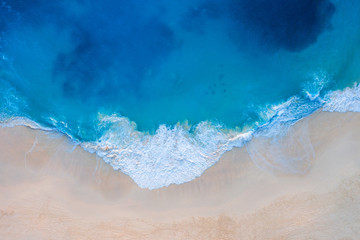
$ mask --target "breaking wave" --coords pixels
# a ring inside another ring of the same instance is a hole
[[[330,92],[321,97],[319,93],[311,94],[307,91],[301,96],[295,96],[283,103],[267,107],[261,114],[265,120],[261,123],[257,123],[251,130],[243,131],[232,129],[227,129],[220,125],[205,121],[193,126],[185,123],[172,126],[160,125],[154,134],[138,131],[135,123],[124,117],[113,115],[109,116],[99,114],[99,127],[105,129],[104,133],[97,141],[89,142],[78,142],[84,149],[91,153],[95,153],[116,170],[119,170],[128,175],[142,188],[154,189],[176,184],[181,184],[193,180],[218,161],[223,154],[235,147],[242,147],[254,137],[276,137],[285,134],[294,123],[318,110],[333,112],[360,112],[360,85],[356,84],[351,88]],[[34,129],[55,130],[41,125],[26,118],[15,117],[2,121],[2,127],[12,127],[18,125],[24,125]],[[286,160],[281,163],[286,165]],[[322,86],[316,89],[322,90]]]

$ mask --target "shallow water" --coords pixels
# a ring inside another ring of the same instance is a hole
[[[2,57],[0,61],[1,115],[3,122],[15,116],[31,120],[43,126],[56,129],[68,135],[88,150],[95,152],[114,167],[130,175],[140,186],[153,188],[191,180],[217,161],[224,152],[249,140],[255,134],[274,134],[323,106],[332,95],[327,92],[353,85],[359,79],[360,41],[360,3],[354,0],[346,1],[324,0],[317,1],[281,0],[268,1],[264,0],[204,0],[173,2],[159,0],[154,2],[114,0],[100,1],[52,1],[38,0],[28,1],[1,1],[0,13],[0,51]],[[357,96],[357,88],[350,90]],[[344,101],[357,101],[356,97]]]

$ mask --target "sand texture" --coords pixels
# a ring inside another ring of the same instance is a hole
[[[25,239],[29,240],[54,239],[157,239],[191,239],[195,240],[260,239],[360,239],[360,113],[328,113],[320,112],[304,119],[291,128],[286,136],[275,138],[256,138],[241,149],[235,149],[225,154],[218,163],[209,169],[199,178],[191,182],[151,191],[140,188],[126,175],[114,170],[95,155],[87,153],[78,146],[74,146],[67,138],[56,133],[30,129],[22,126],[11,128],[0,128],[0,240]]]

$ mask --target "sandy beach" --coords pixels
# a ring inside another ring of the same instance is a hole
[[[207,239],[359,239],[360,233],[360,113],[330,113],[320,112],[303,119],[290,129],[287,135],[278,139],[255,139],[244,147],[227,152],[214,166],[210,168],[200,177],[191,182],[151,191],[139,188],[127,175],[114,170],[101,159],[72,144],[67,138],[56,133],[36,130],[21,126],[10,128],[0,128],[0,239],[150,239]],[[269,169],[264,162],[276,167],[279,160],[292,159],[290,169],[299,170],[286,174],[280,169]]]

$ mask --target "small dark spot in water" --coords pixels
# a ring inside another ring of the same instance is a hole
[[[213,96],[215,93],[215,91],[212,91]]]

